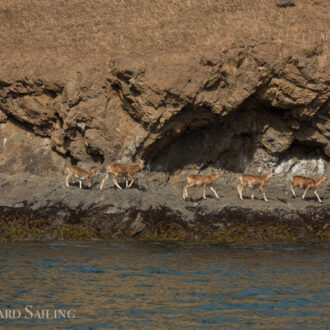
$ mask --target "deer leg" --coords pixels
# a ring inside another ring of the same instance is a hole
[[[242,193],[245,186],[246,185],[240,184],[237,186],[237,190],[239,194],[240,199],[243,200],[243,198]]]
[[[187,186],[185,186],[183,190],[183,197],[182,195],[183,199],[184,201],[188,195],[187,190]]]
[[[214,188],[212,187],[210,187],[210,188],[215,195],[218,200],[219,198],[219,197]]]
[[[82,182],[83,181],[79,180],[79,186],[81,190],[82,188]]]
[[[134,181],[134,179],[132,179],[132,180],[128,187],[130,188],[132,185]]]
[[[184,187],[183,194],[183,199],[185,200],[188,196],[188,189],[192,187],[193,186],[195,185],[193,184],[188,184]]]
[[[203,199],[207,200],[206,199],[206,184],[204,184],[203,187]]]
[[[113,179],[114,184],[120,189],[122,190],[122,189],[118,183],[117,180],[117,175],[114,174]]]
[[[317,197],[320,203],[322,203],[322,202],[316,190],[315,189],[314,193]]]
[[[241,190],[241,186],[240,183],[237,187],[237,191],[240,199],[243,200],[242,195],[241,197],[241,192],[240,188]]]
[[[259,188],[261,191],[263,195],[265,201],[268,202],[268,198],[267,200],[265,193],[263,189],[264,188],[260,186]]]
[[[109,173],[107,173],[105,177],[103,179],[100,186],[100,191],[102,191],[103,186],[105,182],[109,179]]]
[[[70,172],[66,177],[66,185],[69,189],[70,186],[69,185],[69,179],[70,179],[72,175]]]
[[[310,185],[308,185],[302,197],[302,199],[304,199],[307,192],[310,188]]]
[[[292,192],[294,197],[296,198],[296,195],[294,189],[296,186],[297,185],[291,185],[290,188]]]
[[[134,181],[134,178],[130,175],[128,175],[129,179],[131,179],[131,183],[128,185],[129,189],[132,185]]]

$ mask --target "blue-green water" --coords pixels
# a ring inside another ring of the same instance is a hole
[[[62,242],[0,244],[0,273],[1,279],[0,328],[21,328],[25,327],[90,329],[101,328],[161,328],[269,328],[288,329],[317,328],[324,329],[330,326],[329,268],[330,264],[329,243],[278,243],[248,244],[158,243]]]

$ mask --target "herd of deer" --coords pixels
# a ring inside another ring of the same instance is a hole
[[[122,188],[117,181],[118,176],[126,175],[131,181],[129,184],[126,178],[126,188],[130,188],[134,181],[134,176],[136,173],[144,168],[144,160],[138,160],[137,162],[132,164],[119,162],[112,162],[107,165],[106,174],[101,183],[100,187],[100,191],[102,191],[104,184],[112,173],[113,177],[113,182],[120,190]],[[183,199],[185,200],[188,196],[188,189],[194,186],[203,185],[203,198],[206,199],[206,188],[208,185],[218,200],[219,196],[211,184],[217,180],[220,176],[224,174],[224,170],[220,170],[216,175],[205,175],[193,174],[186,177],[187,183],[183,190]],[[254,198],[254,189],[259,188],[266,202],[268,202],[263,188],[265,183],[274,174],[271,172],[264,176],[243,174],[239,176],[240,185],[238,184],[237,189],[240,199],[243,200],[242,193],[245,187],[253,188],[253,192],[251,196],[252,201]],[[306,194],[309,189],[314,189],[314,193],[320,203],[322,202],[316,190],[320,183],[326,180],[325,176],[318,179],[300,176],[294,176],[291,178],[292,184],[290,188],[295,198],[296,196],[294,188],[298,186],[305,189],[302,199],[304,199]],[[89,172],[75,165],[69,165],[67,168],[68,174],[66,177],[66,186],[69,187],[69,180],[73,177],[78,179],[80,188],[82,188],[82,180],[88,180],[88,185],[90,188],[92,177],[98,174],[97,170],[93,169]]]

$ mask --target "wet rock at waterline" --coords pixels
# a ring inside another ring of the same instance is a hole
[[[307,194],[305,200],[300,199],[303,191],[296,188],[297,198],[293,198],[288,181],[281,179],[281,185],[277,184],[280,177],[273,176],[265,185],[264,189],[269,202],[265,202],[261,193],[256,191],[254,200],[250,200],[251,190],[247,189],[243,191],[244,201],[239,200],[236,189],[238,182],[237,177],[228,175],[220,178],[213,186],[221,199],[215,198],[211,190],[207,190],[205,201],[201,187],[191,188],[186,202],[182,198],[183,185],[178,182],[170,182],[165,185],[155,179],[151,180],[148,172],[140,172],[137,176],[137,180],[130,189],[118,190],[111,181],[106,184],[102,192],[99,191],[100,177],[96,180],[90,190],[85,184],[81,190],[78,182],[70,184],[70,188],[65,187],[65,176],[51,177],[25,176],[21,174],[0,177],[2,194],[1,203],[1,218],[0,235],[2,240],[87,239],[125,239],[154,240],[199,240],[222,241],[287,240],[307,239],[328,240],[330,236],[329,217],[330,207],[328,185],[321,185],[317,191],[324,203],[319,203],[312,191]],[[118,182],[124,187],[125,179]]]

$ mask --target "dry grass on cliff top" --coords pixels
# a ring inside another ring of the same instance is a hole
[[[68,57],[81,61],[98,57],[108,57],[118,54],[129,53],[146,57],[174,53],[202,53],[206,51],[221,51],[239,44],[247,46],[264,42],[271,45],[271,51],[280,56],[285,56],[295,49],[300,49],[308,54],[315,51],[322,57],[320,62],[324,66],[328,62],[329,41],[328,37],[330,23],[329,18],[330,0],[298,0],[296,6],[284,9],[276,7],[273,0],[180,0],[36,0],[1,0],[0,5],[0,33],[2,41],[0,58],[15,58],[15,54],[19,55],[16,60],[38,61],[48,59],[52,57],[58,60]]]

